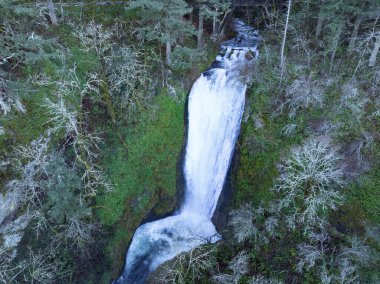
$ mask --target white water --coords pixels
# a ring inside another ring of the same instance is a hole
[[[240,127],[240,123],[244,105],[246,86],[240,82],[232,78],[227,76],[229,68],[225,69],[212,69],[209,79],[203,75],[196,81],[190,93],[189,102],[189,123],[187,147],[184,171],[186,180],[186,197],[181,212],[186,218],[206,218],[210,220],[213,214],[219,198],[229,166],[235,143]]]
[[[228,170],[238,135],[245,101],[246,84],[241,80],[240,72],[247,63],[246,53],[251,51],[247,48],[240,48],[236,50],[229,47],[224,50],[226,54],[217,56],[216,63],[216,68],[211,69],[200,76],[194,84],[189,95],[188,114],[188,134],[184,170],[186,184],[184,201],[181,209],[175,215],[140,226],[135,233],[127,254],[125,269],[117,283],[144,283],[148,272],[154,270],[162,263],[173,258],[180,253],[189,250],[207,242],[215,242],[220,238],[211,220],[218,202]],[[253,53],[257,56],[256,48],[252,48]]]

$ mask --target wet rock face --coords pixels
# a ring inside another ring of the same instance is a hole
[[[6,193],[4,196],[0,194],[0,226],[18,210],[20,202],[19,201],[19,200],[21,196],[20,192],[16,190],[14,190]]]
[[[30,218],[28,213],[25,213],[20,216],[17,216],[20,205],[20,200],[21,194],[18,190],[13,190],[8,192],[4,195],[0,195],[0,250],[9,252],[8,256],[12,259],[16,256],[17,252],[17,248],[22,238],[25,229],[29,222]]]
[[[28,224],[30,219],[29,213],[25,213],[14,220],[5,222],[0,225],[0,236],[2,236],[2,239],[0,243],[0,250],[9,252],[8,255],[11,260],[16,257],[17,253],[17,249],[20,242],[24,234],[24,231]]]
[[[219,197],[218,202],[216,208],[212,217],[212,221],[217,229],[223,237],[223,232],[227,229],[228,225],[228,214],[232,206],[233,196],[235,192],[235,182],[233,178],[236,174],[238,164],[239,150],[235,149],[234,155],[228,172],[226,178],[221,194]]]
[[[16,248],[19,243],[30,218],[28,214],[26,213],[16,219],[0,227],[0,234],[3,235],[4,243],[3,241],[2,247],[5,249]]]

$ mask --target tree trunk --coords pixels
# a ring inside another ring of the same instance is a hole
[[[265,14],[264,15],[264,10],[262,8],[260,9],[262,16],[263,20],[266,28],[269,28],[269,24],[267,22],[267,18]]]
[[[369,59],[369,64],[367,65],[371,67],[375,66],[377,57],[380,47],[380,32],[379,32],[376,37],[376,41],[373,49],[371,53],[371,55]]]
[[[350,50],[352,49],[354,45],[358,34],[359,28],[360,25],[362,20],[362,16],[360,15],[361,14],[357,15],[354,25],[354,28],[352,33],[351,36],[348,48],[348,50]]]
[[[335,58],[336,53],[339,43],[340,36],[342,32],[344,24],[342,22],[338,24],[338,26],[336,34],[334,38],[332,49],[332,51],[330,59],[330,67],[329,74],[331,74],[332,69],[334,60]]]
[[[47,0],[47,4],[50,20],[52,25],[58,25],[58,23],[55,11],[54,2],[53,4],[52,0]]]
[[[215,14],[213,17],[213,35],[216,35],[217,33],[217,26],[216,19],[217,21]]]
[[[172,61],[171,63],[171,41],[172,40],[168,39],[166,41],[166,63],[167,65],[171,65]]]
[[[158,43],[158,47],[160,54],[160,63],[161,67],[162,83],[162,87],[165,87],[166,83],[165,68],[163,59],[162,54],[162,47],[160,43]]]
[[[322,31],[323,24],[324,18],[322,14],[322,12],[320,12],[318,18],[318,20],[316,30],[315,36],[317,39],[320,35]]]
[[[184,45],[184,41],[185,35],[184,37],[184,32],[180,30],[179,33],[178,38],[180,45]],[[184,19],[183,18],[181,15],[179,18],[180,21]]]
[[[200,49],[202,48],[203,44],[203,14],[200,7],[199,16],[198,28],[197,43],[197,48]]]
[[[286,20],[284,32],[282,44],[281,49],[280,67],[281,71],[281,80],[282,82],[282,78],[284,69],[285,60],[284,53],[286,40],[287,34],[288,25],[290,14],[291,4],[291,0],[288,1],[288,6]]]
[[[64,12],[62,0],[60,0],[60,4],[61,16],[61,21],[64,22]]]
[[[226,11],[222,19],[219,24],[218,36],[220,36],[224,34],[225,23],[228,16],[230,12],[231,11],[227,11],[227,13]]]

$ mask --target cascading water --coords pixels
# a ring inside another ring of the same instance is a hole
[[[188,114],[188,134],[184,170],[186,185],[185,198],[181,208],[175,215],[156,221],[143,224],[136,231],[128,251],[123,274],[116,283],[144,283],[148,273],[154,270],[161,264],[182,252],[187,251],[207,242],[215,242],[220,238],[211,219],[214,213],[225,179],[228,170],[239,131],[245,100],[246,85],[244,80],[247,76],[247,72],[257,55],[256,45],[258,38],[253,29],[236,20],[234,25],[238,35],[233,39],[224,43],[221,54],[217,57],[212,68],[201,75],[194,84],[189,95]]]

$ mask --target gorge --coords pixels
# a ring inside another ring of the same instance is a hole
[[[189,94],[188,113],[188,131],[184,166],[185,186],[185,196],[181,208],[173,215],[157,221],[145,223],[138,228],[135,233],[127,254],[124,272],[116,283],[144,283],[148,273],[153,271],[160,265],[182,252],[188,251],[205,243],[218,241],[220,236],[211,220],[218,202],[234,150],[236,140],[238,136],[244,107],[247,82],[253,64],[258,55],[257,44],[259,38],[256,31],[239,20],[235,20],[236,37],[223,43],[221,51],[210,69],[202,74],[194,84]]]

